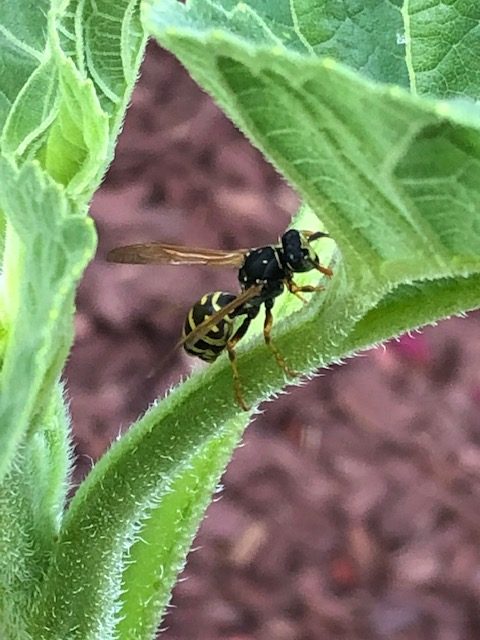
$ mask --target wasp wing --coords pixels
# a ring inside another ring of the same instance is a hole
[[[209,332],[210,328],[214,326],[226,316],[236,310],[242,305],[246,303],[260,294],[263,288],[263,284],[251,286],[236,297],[236,298],[215,313],[208,317],[187,335],[183,337],[176,345],[177,348],[188,343],[192,344],[204,337]]]
[[[239,267],[243,264],[245,256],[248,250],[239,250],[227,251],[212,249],[178,246],[157,242],[137,244],[119,247],[112,250],[107,254],[107,261],[116,263],[137,264],[167,264],[171,265],[194,264],[206,264],[216,266],[228,266]]]

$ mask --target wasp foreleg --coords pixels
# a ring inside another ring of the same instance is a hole
[[[297,285],[292,279],[286,279],[285,283],[290,293],[295,295],[305,303],[308,301],[301,295],[302,292],[306,293],[310,293],[324,291],[325,287],[318,285],[319,286],[307,285]]]

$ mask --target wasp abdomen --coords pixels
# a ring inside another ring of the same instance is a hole
[[[208,330],[206,334],[192,343],[187,340],[184,344],[185,351],[191,355],[198,357],[207,362],[213,362],[223,351],[226,347],[228,341],[232,335],[234,328],[234,318],[229,315],[226,315]],[[185,322],[182,336],[187,337],[197,327],[210,317],[236,298],[235,295],[225,292],[214,292],[205,295],[198,301],[194,304],[188,313]]]

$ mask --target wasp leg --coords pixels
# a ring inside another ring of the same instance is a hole
[[[266,305],[266,312],[263,331],[264,335],[264,339],[267,346],[271,351],[274,356],[277,363],[284,372],[290,377],[296,377],[298,373],[290,368],[284,358],[273,344],[271,340],[271,331],[273,323],[273,318],[271,308]]]
[[[243,322],[231,339],[227,342],[226,346],[232,368],[232,372],[234,387],[234,395],[237,403],[244,411],[249,411],[250,407],[244,401],[242,390],[242,386],[237,365],[237,358],[235,350],[236,344],[245,336],[250,324],[251,320],[248,316]]]
[[[326,288],[322,286],[304,285],[300,286],[296,284],[293,280],[289,279],[285,281],[285,283],[289,291],[295,295],[305,303],[308,301],[301,295],[301,292],[306,292],[310,293],[322,291]]]
[[[330,268],[322,266],[323,265],[318,264],[314,267],[323,274],[329,277],[331,277],[333,276],[333,272]]]

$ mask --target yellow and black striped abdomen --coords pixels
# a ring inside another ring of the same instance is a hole
[[[213,362],[222,352],[225,348],[234,330],[233,318],[227,315],[211,327],[206,335],[193,342],[188,342],[184,343],[184,347],[187,353],[191,355],[196,356],[207,362]],[[188,313],[185,322],[182,336],[187,337],[194,329],[237,297],[232,294],[224,292],[213,292],[204,296],[197,302],[193,306]]]

